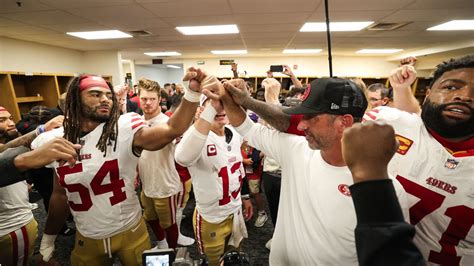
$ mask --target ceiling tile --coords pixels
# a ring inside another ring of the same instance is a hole
[[[226,1],[218,0],[191,0],[186,1],[175,1],[159,3],[155,3],[141,4],[141,5],[160,17],[176,17],[199,16],[220,15],[227,14],[231,14],[231,10],[229,6]]]
[[[284,0],[262,0],[258,1],[250,0],[229,0],[232,10],[236,13],[257,13],[277,13],[298,12],[312,12],[316,10],[321,3],[321,0],[294,0],[290,1]],[[278,16],[277,14],[274,16]]]
[[[63,11],[55,10],[53,11],[26,12],[19,13],[3,14],[2,17],[8,18],[14,20],[34,25],[47,25],[58,24],[58,21],[61,21],[61,23],[71,24],[76,23],[83,23],[88,21],[83,18],[76,16],[70,14]]]
[[[79,0],[81,1],[75,0],[40,0],[42,3],[55,8],[62,9],[78,8],[87,7],[97,7],[106,6],[121,5],[132,4],[136,1],[132,0]]]
[[[36,0],[22,0],[21,2],[21,6],[17,6],[17,1],[9,0],[1,0],[0,3],[0,14],[5,13],[17,13],[22,12],[41,11],[50,10],[55,9],[47,5],[43,4]]]

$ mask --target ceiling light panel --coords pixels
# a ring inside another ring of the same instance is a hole
[[[234,34],[239,33],[239,30],[237,26],[238,25],[232,24],[228,25],[224,25],[202,26],[194,26],[180,27],[176,27],[176,29],[180,32],[185,35],[204,35],[225,34]]]

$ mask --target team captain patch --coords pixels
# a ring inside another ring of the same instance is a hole
[[[210,144],[208,145],[207,146],[207,156],[216,156],[217,154],[216,145],[214,144]]]
[[[409,150],[413,143],[413,141],[405,137],[396,134],[396,139],[398,140],[399,144],[399,146],[397,152],[398,153],[402,155],[405,155]]]

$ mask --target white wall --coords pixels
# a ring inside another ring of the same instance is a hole
[[[32,72],[55,73],[66,73],[70,74],[83,73],[87,73],[103,75],[112,75],[114,84],[122,81],[121,68],[121,55],[116,51],[91,51],[85,52],[30,42],[0,37],[0,71],[15,71],[31,73]]]
[[[277,65],[288,64],[292,69],[294,65],[298,65],[298,69],[292,71],[298,76],[329,76],[327,56],[302,57],[271,57],[249,58],[235,58],[235,62],[238,63],[239,72],[247,71],[248,76],[265,76],[270,65]],[[333,76],[362,77],[387,77],[390,73],[390,71],[399,65],[395,62],[389,62],[383,57],[349,57],[333,56]],[[219,65],[219,59],[212,58],[198,60],[186,59],[182,61],[184,68],[197,65],[197,61],[205,61],[205,65],[199,65],[198,67],[205,69],[208,72],[220,77],[231,77],[232,73],[229,66],[223,66]],[[178,61],[173,59],[173,63]],[[164,63],[172,63],[171,61]]]
[[[154,66],[139,65],[135,65],[135,71],[137,80],[143,77],[149,79],[153,80],[158,81],[162,87],[165,83],[182,83],[182,78],[184,73],[182,69],[177,69],[165,68]]]
[[[82,60],[82,72],[100,75],[112,75],[113,80],[113,84],[119,84],[124,82],[123,75],[121,59],[121,55],[116,51],[88,51],[83,53]]]
[[[81,72],[82,57],[83,52],[75,50],[62,48],[30,42],[22,41],[8,38],[0,37],[0,71],[38,72],[53,73],[76,73]]]

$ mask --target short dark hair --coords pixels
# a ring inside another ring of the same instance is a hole
[[[182,95],[180,94],[174,94],[174,95],[169,97],[168,100],[170,104],[171,107],[178,107],[181,102],[182,98]]]
[[[456,59],[452,58],[448,61],[443,61],[442,63],[438,64],[433,74],[433,77],[429,86],[431,88],[436,81],[446,72],[458,69],[465,68],[474,68],[474,55],[469,55],[459,58]]]
[[[169,83],[165,83],[163,87],[171,86],[171,84]]]
[[[389,92],[388,88],[386,88],[384,84],[380,83],[375,83],[368,86],[367,90],[371,92],[375,92],[379,90],[380,90],[381,97],[382,99],[389,96]]]

